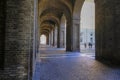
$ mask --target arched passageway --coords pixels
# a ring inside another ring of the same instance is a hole
[[[85,0],[18,0],[20,1],[12,0],[0,0],[0,65],[0,80],[35,80],[39,79],[48,80],[48,79],[53,80],[76,80],[78,79],[83,80],[87,79],[94,80],[98,79],[99,80],[108,80],[113,79],[119,80],[120,78],[119,74],[120,68],[118,67],[113,68],[113,64],[107,66],[100,62],[104,62],[115,63],[120,64],[120,38],[119,33],[120,35],[120,25],[119,23],[120,19],[119,15],[120,15],[120,0],[103,0],[105,1],[98,0],[94,0],[95,4],[95,43],[96,41],[95,48],[95,59],[103,61],[99,62],[94,59],[90,57],[81,56],[80,51],[80,31],[81,11]],[[46,44],[48,45],[48,49],[40,50],[40,35],[42,34],[46,35]],[[61,47],[65,47],[66,50],[60,50]],[[108,74],[104,76],[103,72]],[[91,1],[93,0],[86,0]]]
[[[90,56],[90,54],[94,56],[95,54],[95,5],[94,0],[88,1],[89,0],[85,0],[85,1],[82,7],[80,17],[81,17],[80,26],[80,52],[82,53],[86,53],[87,55],[87,52]]]

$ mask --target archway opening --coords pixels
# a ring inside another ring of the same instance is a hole
[[[95,55],[95,5],[94,0],[85,0],[85,1],[82,8],[80,18],[81,16],[81,22],[79,23],[81,23],[80,27],[81,25],[80,30],[80,44],[81,48],[80,46],[81,52],[82,53],[87,53],[85,54]]]
[[[46,34],[45,36],[44,34],[40,36],[40,44],[42,45],[46,45],[47,41],[47,39]]]

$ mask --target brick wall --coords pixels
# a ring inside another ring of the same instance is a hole
[[[6,44],[5,51],[5,70],[6,76],[4,78],[7,80],[28,80],[30,77],[30,68],[31,64],[30,62],[31,56],[30,58],[32,51],[33,53],[32,48],[33,31],[34,15],[33,17],[34,10],[33,8],[34,0],[7,0],[6,13],[6,37],[5,46]]]

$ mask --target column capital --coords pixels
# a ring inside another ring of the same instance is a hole
[[[80,24],[80,19],[73,19],[73,25],[76,24]]]
[[[80,18],[74,18],[71,20],[80,20]]]

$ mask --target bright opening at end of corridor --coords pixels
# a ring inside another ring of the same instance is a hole
[[[95,4],[93,0],[85,0],[84,4],[83,4],[80,16],[81,16],[81,20],[80,24],[81,22],[80,29],[80,42],[81,48],[80,46],[81,52],[82,53],[91,53],[95,54]]]
[[[46,45],[46,36],[45,35],[41,35],[40,38],[40,44],[42,44]]]

